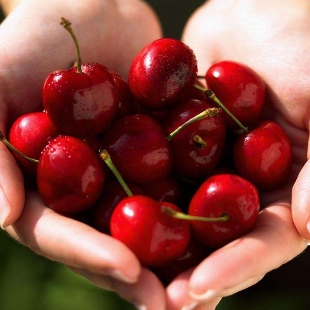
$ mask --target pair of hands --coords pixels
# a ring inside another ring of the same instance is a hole
[[[304,251],[310,238],[308,221],[310,216],[310,168],[308,144],[309,137],[310,79],[308,67],[310,63],[310,6],[307,0],[260,0],[209,0],[192,15],[185,26],[182,39],[193,49],[198,59],[199,73],[203,75],[212,63],[223,59],[239,61],[251,67],[266,81],[268,89],[268,116],[274,118],[286,131],[291,139],[294,153],[294,162],[290,180],[280,190],[263,193],[262,203],[264,208],[253,231],[212,254],[197,267],[182,274],[165,289],[152,272],[141,267],[136,257],[123,244],[81,223],[57,214],[45,206],[36,192],[25,192],[21,174],[12,156],[5,146],[0,143],[0,222],[11,236],[40,255],[62,263],[102,288],[115,290],[120,296],[146,310],[214,309],[222,297],[233,294],[258,282],[267,272],[280,266]],[[70,0],[32,1],[22,0],[20,5],[1,24],[0,39],[0,128],[5,134],[11,121],[21,114],[37,109],[41,106],[41,90],[44,79],[52,70],[65,68],[71,65],[76,55],[73,43],[68,35],[59,25],[60,16],[71,20],[80,43],[83,60],[101,62],[126,78],[131,60],[144,45],[162,35],[160,26],[154,12],[146,5],[138,0],[90,0],[77,2]]]

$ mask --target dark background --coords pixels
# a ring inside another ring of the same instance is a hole
[[[14,241],[4,232],[0,230],[0,310],[95,310],[99,309],[110,310],[124,310],[135,309],[130,305],[112,293],[98,288],[91,283],[73,273],[65,267],[57,263],[49,261],[42,257],[38,256],[28,249]],[[310,269],[310,257],[309,250],[288,263],[266,275],[264,279],[256,285],[233,296],[224,299],[216,310],[254,310],[258,309],[285,310],[310,310],[310,283],[309,279]],[[194,0],[188,1],[164,0],[147,0],[157,12],[163,26],[165,37],[180,38],[182,31],[187,19],[194,10],[205,1]]]

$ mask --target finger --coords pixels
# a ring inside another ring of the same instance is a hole
[[[188,288],[190,297],[201,302],[205,302],[218,296],[227,296],[247,287],[257,282],[263,275],[289,261],[302,252],[307,246],[306,241],[300,236],[296,230],[292,220],[290,206],[286,203],[279,203],[263,210],[260,214],[255,229],[247,235],[239,239],[216,251],[203,261],[193,272],[190,279]]]
[[[190,278],[193,272],[194,268],[193,268],[181,274],[176,278],[173,281],[166,289],[167,299],[167,310],[180,310],[178,309],[187,310],[197,309],[204,310],[214,310],[217,304],[220,302],[221,298],[219,297],[211,298],[205,302],[195,300],[188,295],[188,287]]]
[[[310,184],[310,161],[308,160],[301,170],[293,187],[292,192],[292,212],[293,220],[299,233],[306,239],[310,240],[310,194],[309,190]]]
[[[16,163],[12,155],[0,141],[0,224],[3,229],[7,226],[13,224],[17,219],[20,215],[23,209],[25,199],[24,194],[24,187],[23,178],[21,172]]]
[[[37,253],[51,260],[75,267],[84,268],[92,272],[104,275],[108,275],[122,281],[130,283],[136,282],[140,272],[140,265],[138,260],[135,256],[125,245],[109,236],[99,232],[91,227],[80,222],[61,215],[44,206],[38,193],[27,193],[25,210],[13,226],[9,226],[7,230],[15,239],[33,250]]]
[[[166,310],[165,301],[165,292],[163,286],[155,275],[147,269],[142,269],[140,276],[135,284],[127,284],[106,276],[94,273],[84,269],[79,268],[71,267],[72,270],[77,273],[88,279],[95,284],[100,287],[106,289],[114,291],[121,297],[133,304],[139,309],[156,310]]]

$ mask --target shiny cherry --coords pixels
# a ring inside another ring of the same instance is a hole
[[[173,167],[175,172],[182,177],[191,178],[197,178],[204,177],[217,166],[222,154],[225,143],[226,131],[226,127],[222,116],[223,112],[216,115],[200,119],[187,126],[170,139],[171,146],[174,157]],[[170,108],[166,123],[165,130],[169,134],[192,118],[212,107],[207,102],[194,99],[182,101],[177,105]]]
[[[30,112],[19,117],[14,121],[10,128],[8,138],[9,142],[22,153],[27,156],[34,159],[39,159],[41,152],[48,143],[51,140],[60,134],[59,130],[53,124],[48,116],[46,112]],[[37,171],[37,163],[28,160],[22,157],[15,152],[12,152],[21,170],[26,178],[36,179]]]
[[[292,166],[292,149],[290,141],[286,133],[281,127],[281,126],[273,121],[262,121],[257,127],[242,135],[238,138],[234,146],[233,153],[233,160],[236,171],[243,176],[262,189],[269,190],[277,188],[287,180]]]
[[[145,47],[137,54],[132,63],[130,68],[128,82],[131,90],[136,100],[140,103],[151,109],[162,109],[172,104],[193,85],[197,77],[197,60],[192,50],[185,44],[178,40],[170,38],[162,38],[152,42]]]
[[[37,178],[38,190],[47,206],[56,211],[63,214],[71,214],[83,211],[89,208],[96,203],[100,196],[104,185],[104,175],[102,161],[96,152],[87,144],[83,141],[75,137],[62,135],[50,141],[43,151],[39,159],[37,174]]]
[[[133,114],[122,118],[114,122],[105,132],[103,136],[103,148],[107,150],[110,155],[113,162],[119,172],[125,180],[140,184],[140,183],[151,182],[167,177],[170,173],[172,169],[172,155],[169,143],[166,139],[165,132],[158,122],[146,115],[140,114]]]
[[[77,41],[75,41],[77,47],[79,59],[78,64],[72,68],[54,71],[48,75],[44,83],[42,91],[42,97],[43,105],[45,109],[52,121],[59,130],[65,134],[81,137],[95,135],[103,131],[110,123],[113,119],[116,113],[118,105],[118,87],[113,73],[105,66],[94,62],[81,64]],[[70,23],[64,19],[65,28],[71,30]]]
[[[193,196],[189,206],[188,215],[209,218],[215,218],[214,222],[207,222],[191,220],[191,228],[193,233],[199,241],[206,245],[214,248],[218,248],[244,235],[252,229],[257,219],[260,207],[259,197],[257,188],[251,183],[245,179],[237,175],[231,174],[217,174],[205,180]],[[224,221],[217,221],[216,219],[224,215],[228,215],[228,219]]]
[[[266,92],[266,87],[264,82],[258,74],[249,67],[237,62],[231,61],[221,61],[211,66],[207,71],[205,76],[208,87],[214,92],[217,97],[238,120],[246,127],[253,127],[261,120],[261,116],[265,102]],[[240,128],[228,114],[224,114],[224,118],[228,128],[234,130]]]
[[[180,210],[174,205],[167,202],[160,202],[146,196],[135,195],[124,199],[117,205],[112,215],[110,226],[111,234],[113,237],[121,241],[130,248],[144,266],[157,266],[166,264],[182,255],[186,249],[190,239],[190,232],[189,223],[186,221],[175,219],[165,214],[161,210],[162,203],[176,210]]]

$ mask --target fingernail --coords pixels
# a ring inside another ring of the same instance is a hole
[[[9,205],[7,200],[5,196],[3,191],[1,189],[0,191],[0,223],[1,229],[5,230],[6,226],[7,226],[6,221],[10,213],[10,205]]]
[[[219,294],[219,291],[210,289],[211,290],[207,290],[205,293],[201,294],[197,294],[191,291],[189,291],[189,293],[190,297],[196,301],[201,301],[205,302],[208,301],[216,296],[220,295]]]
[[[138,278],[137,277],[133,278],[131,278],[122,273],[122,272],[118,270],[108,271],[108,275],[116,279],[129,284],[133,284],[137,282]]]
[[[134,307],[135,306],[137,310],[147,310],[147,307],[144,305],[136,303],[134,303]]]
[[[193,302],[188,305],[183,306],[181,310],[192,310],[197,306],[198,306],[200,302],[196,301]]]

